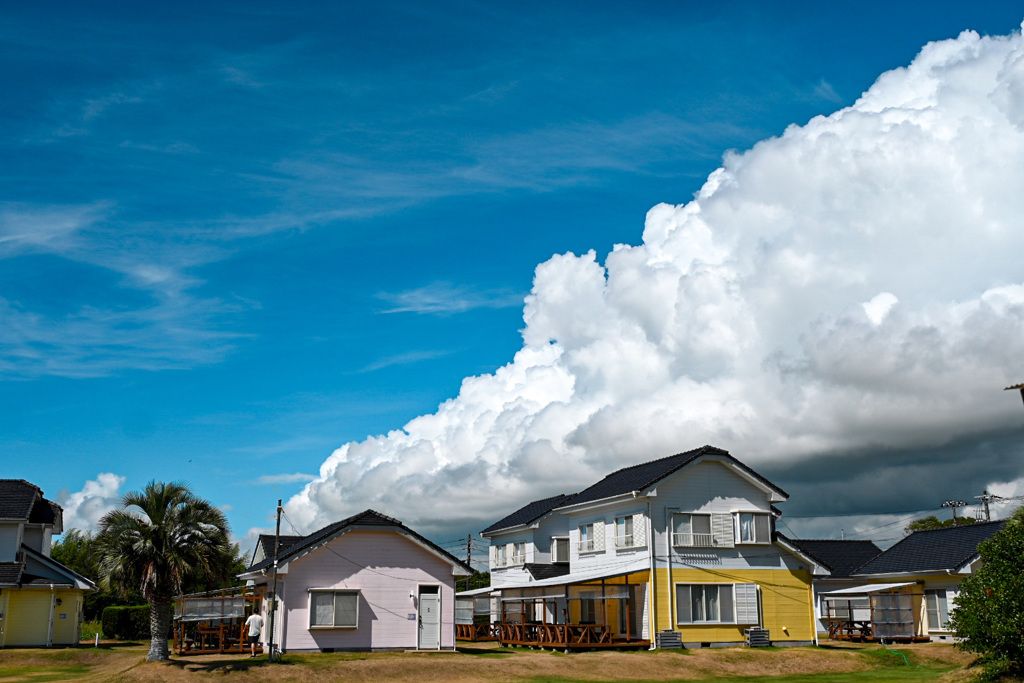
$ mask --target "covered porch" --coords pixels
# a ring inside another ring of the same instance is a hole
[[[868,584],[822,593],[826,608],[823,620],[827,626],[829,639],[863,642],[929,642],[929,637],[922,631],[921,614],[924,593],[916,582]]]
[[[234,653],[239,654],[249,651],[246,645],[245,620],[252,613],[259,612],[262,595],[257,594],[253,587],[241,587],[181,596],[176,599],[174,607],[172,650],[178,654],[215,654]],[[258,644],[257,651],[263,651]]]
[[[651,645],[646,630],[648,571],[572,583],[557,583],[516,588],[501,589],[497,626],[499,643],[506,645],[559,649],[646,648]]]

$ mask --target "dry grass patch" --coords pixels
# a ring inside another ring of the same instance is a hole
[[[562,653],[500,648],[493,644],[473,644],[454,652],[429,653],[289,654],[281,664],[269,664],[264,656],[254,660],[245,655],[197,655],[172,658],[170,663],[145,662],[146,645],[102,649],[85,648],[61,651],[25,650],[0,651],[0,683],[56,681],[175,682],[199,683],[206,679],[264,683],[405,680],[427,683],[434,681],[458,683],[512,681],[674,681],[779,677],[783,680],[830,680],[853,676],[857,680],[887,680],[872,675],[872,671],[908,672],[902,667],[887,668],[886,656],[871,655],[879,646],[865,645],[814,648],[712,649],[682,651]],[[927,680],[939,680],[944,669],[957,668],[959,672],[972,658],[943,643],[900,647],[920,674],[935,673]],[[968,683],[972,677],[953,672],[945,683]]]

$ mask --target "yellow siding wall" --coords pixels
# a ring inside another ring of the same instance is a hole
[[[60,598],[62,604],[55,609],[53,641],[53,645],[77,645],[79,640],[79,618],[83,597],[80,592],[64,591],[57,591],[56,597]],[[64,619],[60,619],[62,614],[66,615]]]
[[[656,631],[672,628],[681,632],[684,642],[736,642],[745,640],[743,631],[751,625],[671,625],[670,620],[676,606],[669,602],[674,599],[676,583],[698,584],[713,583],[756,583],[760,587],[762,627],[770,630],[771,641],[811,641],[814,637],[810,571],[770,570],[731,570],[677,569],[673,568],[670,582],[667,569],[656,569]]]
[[[5,617],[5,646],[45,646],[48,633],[51,595],[49,590],[19,589],[21,590],[10,590],[8,597],[7,613]]]
[[[3,639],[1,644],[5,647],[16,647],[21,646],[46,647],[49,625],[51,597],[61,599],[61,605],[56,606],[54,614],[54,628],[52,645],[77,645],[80,625],[79,621],[83,596],[82,592],[77,590],[58,590],[53,593],[48,589],[22,589],[4,589],[7,604],[4,610]],[[60,618],[60,614],[66,614],[65,620]]]

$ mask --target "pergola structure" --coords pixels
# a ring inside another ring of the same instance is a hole
[[[239,587],[181,596],[176,599],[174,611],[173,650],[178,654],[217,654],[246,652],[245,619],[254,612],[258,613],[262,596],[257,594],[252,587]]]
[[[928,641],[928,637],[921,632],[919,615],[924,594],[916,582],[870,584],[820,593],[825,599],[826,611],[822,619],[827,623],[829,638],[833,640],[905,642]]]

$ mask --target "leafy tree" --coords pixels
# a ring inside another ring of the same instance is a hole
[[[150,605],[150,647],[147,660],[169,660],[168,637],[171,628],[173,599],[190,580],[201,577],[211,580],[223,579],[231,570],[234,559],[225,516],[207,501],[198,498],[183,484],[152,481],[141,491],[125,494],[122,509],[110,512],[101,519],[97,536],[98,566],[102,586],[125,593],[136,588]]]
[[[51,557],[55,560],[84,576],[97,582],[100,575],[98,560],[96,537],[90,532],[73,528],[64,532],[59,540],[55,541],[51,548]],[[109,606],[139,605],[145,601],[137,590],[131,590],[122,595],[106,590],[100,585],[97,591],[88,591],[84,596],[83,613],[85,620],[98,620],[104,609]]]
[[[905,527],[905,533],[909,534],[918,531],[937,529],[968,525],[975,523],[976,519],[972,517],[966,516],[945,520],[940,520],[934,515],[929,516],[912,522]]]
[[[960,583],[956,606],[951,615],[951,626],[961,640],[958,646],[965,650],[981,654],[987,675],[992,678],[1004,673],[1019,674],[1024,673],[1024,507],[1017,510],[1001,531],[979,545],[982,566],[977,572],[968,576]]]
[[[466,590],[472,590],[480,588],[485,588],[490,586],[490,573],[474,570],[473,574],[469,577],[467,577],[467,586]]]

